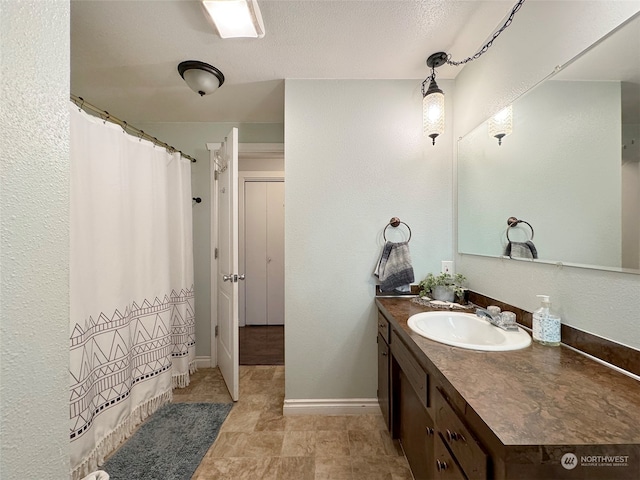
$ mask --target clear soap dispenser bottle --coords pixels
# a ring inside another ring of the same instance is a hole
[[[538,298],[541,298],[541,307],[533,313],[533,339],[541,344],[549,346],[556,346],[560,345],[561,335],[561,318],[550,311],[550,297],[545,295],[537,295]]]

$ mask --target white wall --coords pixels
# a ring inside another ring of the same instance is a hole
[[[410,244],[416,281],[440,269],[440,261],[452,257],[452,128],[449,122],[446,134],[432,146],[422,133],[420,80],[287,80],[285,84],[285,305],[286,399],[307,399],[372,398],[376,396],[376,311],[374,303],[375,280],[372,274],[383,244],[382,231],[391,217],[397,216],[411,227],[413,234]],[[446,94],[451,94],[451,82],[442,80],[439,84]],[[395,237],[396,232],[388,231],[388,238]]]
[[[638,2],[605,1],[539,1],[525,3],[512,24],[481,59],[467,65],[456,78],[456,98],[454,109],[456,137],[464,135],[502,106],[506,105],[552,72],[555,66],[566,62],[640,9]],[[493,297],[531,311],[539,306],[535,294],[550,294],[555,308],[569,325],[640,349],[640,325],[637,320],[640,309],[640,275],[626,274],[567,267],[560,268],[553,266],[464,255],[457,255],[457,269],[469,278],[471,288]]]
[[[202,203],[193,206],[194,269],[196,340],[196,356],[209,356],[211,343],[211,302],[210,298],[211,282],[211,244],[210,231],[211,205],[210,170],[209,153],[206,148],[206,143],[222,142],[233,126],[239,128],[239,141],[245,143],[283,143],[283,124],[262,123],[258,124],[216,123],[181,123],[140,123],[137,127],[197,159],[196,163],[192,164],[192,196],[202,198]],[[267,161],[266,170],[274,167]],[[252,164],[251,168],[257,166]]]
[[[0,267],[2,278],[0,328],[0,476],[3,480],[21,480],[27,478],[48,478],[63,479],[69,477],[69,415],[68,410],[69,388],[69,136],[68,106],[69,102],[69,1],[2,1],[0,5],[0,106],[0,150],[2,168],[0,175],[0,220],[1,224]]]

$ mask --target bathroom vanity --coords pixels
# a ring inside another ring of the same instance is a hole
[[[393,437],[400,440],[416,480],[423,479],[635,479],[640,479],[640,382],[565,346],[547,347],[534,343],[525,349],[502,352],[484,352],[453,347],[429,340],[413,332],[406,324],[410,316],[430,309],[412,302],[409,298],[378,297],[378,396],[382,412]]]

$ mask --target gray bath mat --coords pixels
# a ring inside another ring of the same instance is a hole
[[[109,474],[111,480],[190,480],[206,452],[217,437],[221,426],[233,404],[194,403],[176,403],[166,405],[154,413],[139,429],[101,468]]]

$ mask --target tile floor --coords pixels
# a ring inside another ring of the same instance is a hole
[[[390,438],[381,415],[333,416],[282,416],[284,394],[284,366],[240,366],[240,398],[225,421],[216,442],[212,445],[191,480],[330,480],[411,480],[412,476],[406,460],[398,443]],[[193,377],[189,387],[174,391],[174,402],[222,402],[230,400],[218,369],[200,369]]]

